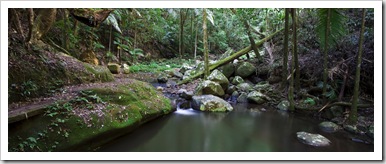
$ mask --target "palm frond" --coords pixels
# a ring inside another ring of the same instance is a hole
[[[346,33],[346,29],[344,25],[346,20],[346,17],[340,13],[339,9],[333,8],[332,9],[322,8],[323,9],[318,9],[318,23],[316,28],[319,39],[319,44],[320,42],[321,47],[325,48],[325,35],[327,28],[329,28],[328,45],[328,47],[330,47],[337,43],[337,42],[341,36],[342,36]],[[328,10],[330,10],[330,17],[328,25],[327,24],[327,20]]]

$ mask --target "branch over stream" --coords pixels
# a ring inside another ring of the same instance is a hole
[[[228,57],[217,62],[209,66],[209,70],[211,71],[217,68],[230,62],[247,53],[252,50],[252,49],[251,45],[233,54]],[[196,78],[201,76],[204,72],[205,71],[201,71],[195,74],[196,75],[191,76],[188,78],[177,83],[179,85],[184,84]],[[263,45],[263,43],[270,39],[284,29],[281,29],[261,40],[256,43],[256,47]]]

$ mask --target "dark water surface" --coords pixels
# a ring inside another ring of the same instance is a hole
[[[318,129],[319,120],[278,111],[273,109],[264,111],[263,107],[250,104],[235,104],[234,111],[227,113],[210,113],[191,110],[184,110],[178,109],[176,112],[143,125],[133,132],[118,139],[111,143],[100,148],[99,151],[106,152],[320,152],[363,152],[374,151],[374,145],[355,142],[350,140],[350,134],[342,130],[334,133],[325,133]],[[326,147],[314,147],[303,144],[297,140],[296,135],[297,131],[302,131],[321,134],[330,140],[332,144]]]

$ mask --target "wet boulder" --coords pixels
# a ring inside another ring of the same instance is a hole
[[[208,76],[208,80],[215,82],[217,82],[221,86],[223,90],[226,90],[228,88],[229,82],[227,78],[228,77],[223,76],[225,75],[220,72],[220,71],[216,69],[217,70],[212,71],[212,73]]]
[[[178,90],[177,94],[182,98],[187,100],[191,100],[193,96],[193,92],[192,91],[188,91],[185,89],[181,89],[179,90]]]
[[[298,140],[305,144],[318,147],[322,146],[326,146],[330,145],[331,141],[329,140],[325,137],[319,134],[315,134],[304,132],[297,132],[297,136]]]
[[[237,91],[244,92],[250,93],[248,92],[253,89],[251,85],[248,83],[243,83],[239,84],[235,87],[239,90]]]
[[[166,83],[168,80],[168,78],[166,74],[160,74],[157,79],[158,82],[161,83]]]
[[[211,80],[206,80],[198,84],[195,90],[195,94],[198,95],[208,94],[211,95],[220,96],[220,97],[224,95],[225,94],[224,91],[220,85],[216,82],[210,81]]]
[[[358,128],[356,127],[358,126],[348,124],[344,124],[343,126],[344,130],[348,131],[349,132],[354,134],[358,134],[359,132]]]
[[[222,99],[216,96],[210,95],[201,95],[199,96],[193,96],[192,107],[193,109],[202,111],[219,112],[228,112],[233,110],[233,108],[229,103]]]
[[[256,72],[256,67],[251,64],[252,63],[246,62],[244,62],[240,64],[237,68],[235,74],[240,77],[245,78],[251,75]]]
[[[115,74],[119,74],[120,72],[120,65],[116,63],[108,63],[108,66],[107,66],[111,73]]]
[[[289,107],[290,104],[288,100],[284,100],[280,102],[277,106],[278,109],[284,111],[288,111]]]
[[[336,124],[332,122],[327,121],[323,121],[325,122],[322,122],[318,125],[320,129],[326,132],[336,132],[339,128],[340,127]]]
[[[232,84],[237,85],[243,83],[244,83],[244,79],[239,76],[235,76],[232,81]]]
[[[253,91],[249,93],[247,97],[247,99],[251,102],[258,104],[262,104],[266,102],[266,101],[270,99],[265,95],[260,92],[256,91]]]
[[[238,96],[237,101],[239,103],[247,103],[248,101],[248,94],[244,92],[242,93]]]
[[[229,63],[220,67],[219,68],[220,71],[228,78],[232,76],[235,71],[235,67],[233,63]]]

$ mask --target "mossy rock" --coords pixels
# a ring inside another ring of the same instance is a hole
[[[115,74],[119,74],[120,72],[120,65],[116,63],[108,63],[108,66],[107,66],[111,73]]]
[[[140,125],[155,118],[169,113],[173,111],[170,100],[165,97],[153,87],[147,83],[135,80],[131,80],[123,84],[120,84],[105,88],[93,88],[79,92],[82,94],[68,103],[59,105],[46,109],[47,111],[45,115],[37,117],[17,123],[19,125],[11,125],[9,136],[9,151],[93,151],[98,147],[118,137],[128,133]]]
[[[80,60],[87,63],[95,65],[98,65],[99,63],[98,59],[97,58],[95,53],[91,50],[87,50],[83,52],[80,56]]]

